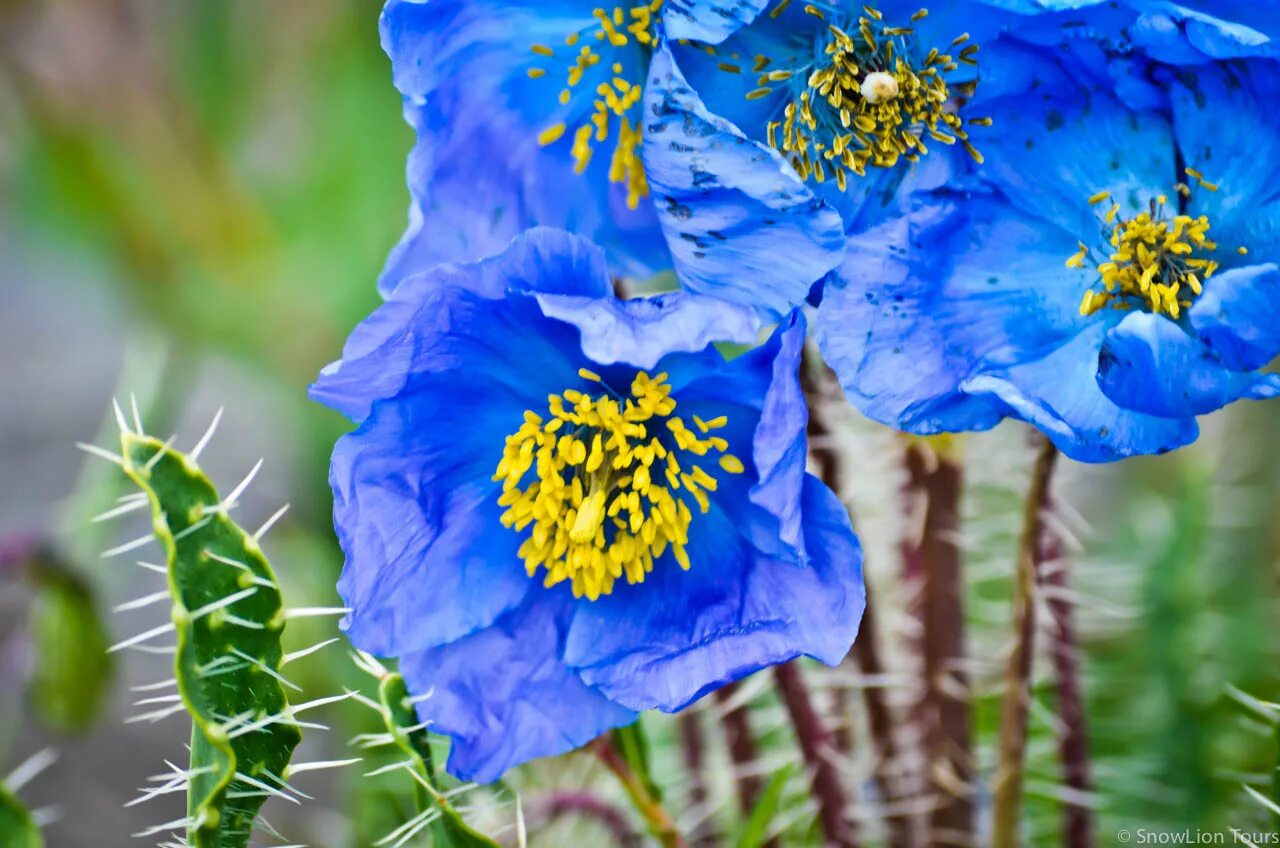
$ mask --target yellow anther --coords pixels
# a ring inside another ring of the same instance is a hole
[[[1085,316],[1095,314],[1104,308],[1129,309],[1137,307],[1177,320],[1203,291],[1204,285],[1218,270],[1219,263],[1203,254],[1215,251],[1218,245],[1207,236],[1211,226],[1208,217],[1166,213],[1169,195],[1158,194],[1147,209],[1130,218],[1121,218],[1119,204],[1112,204],[1101,220],[1111,248],[1107,261],[1093,264],[1102,288],[1090,288],[1083,296],[1080,311]],[[1086,244],[1080,243],[1080,250],[1066,261],[1068,267],[1083,268],[1092,263],[1092,255]],[[1109,192],[1101,192],[1088,199],[1095,205],[1110,199]],[[1198,171],[1188,168],[1186,173],[1205,185]],[[1190,192],[1183,193],[1181,184],[1177,195],[1186,198]]]
[[[539,144],[545,146],[553,143],[559,139],[564,133],[567,127],[562,121],[545,129],[537,136]]]
[[[728,441],[718,437],[701,438],[677,417],[667,375],[638,372],[631,384],[629,398],[608,389],[596,397],[573,389],[548,396],[549,421],[528,410],[520,427],[508,439],[493,479],[502,482],[502,525],[529,534],[518,550],[530,577],[543,569],[545,586],[568,581],[575,595],[593,600],[612,591],[617,579],[640,583],[669,548],[681,568],[691,567],[685,548],[693,513],[684,499],[687,494],[702,513],[710,509],[709,493],[717,490],[718,480],[694,462],[684,471],[676,454],[715,455],[720,468],[729,473],[742,473],[743,463],[727,453]],[[694,420],[702,432],[729,424],[726,416]],[[583,379],[604,384],[598,373],[585,368],[578,372]]]

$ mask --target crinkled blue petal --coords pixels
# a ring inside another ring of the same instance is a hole
[[[817,200],[775,150],[751,141],[736,126],[708,111],[698,94],[687,83],[665,43],[653,55],[645,96],[644,156],[651,190],[682,284],[691,291],[753,306],[776,319],[804,300],[812,284],[839,263],[845,246],[840,215]]]
[[[1098,382],[1104,393],[1119,406],[1147,414],[1175,418],[1207,414],[1239,399],[1266,399],[1280,394],[1280,375],[1230,370],[1212,348],[1167,317],[1146,312],[1137,312],[1129,315],[1107,334],[1102,345],[1099,363]]]
[[[614,700],[636,709],[678,710],[708,692],[769,665],[807,654],[833,666],[844,658],[857,632],[865,604],[860,550],[841,502],[811,475],[805,481],[802,500],[810,556],[807,566],[784,563],[758,555],[737,537],[727,517],[717,509],[695,518],[697,535],[690,538],[691,570],[656,569],[643,583],[578,607],[569,629],[565,658],[586,680]]]
[[[760,321],[755,310],[710,297],[693,296],[685,292],[675,292],[620,301],[616,298],[546,294],[537,296],[545,315],[577,326],[582,335],[582,350],[588,357],[601,364],[624,363],[641,368],[653,368],[667,353],[701,351],[714,342],[750,343],[756,340]]]
[[[1099,352],[1110,324],[1096,316],[1079,333],[1039,359],[976,375],[964,382],[962,389],[973,394],[988,394],[1001,400],[1019,417],[1040,428],[1065,455],[1082,462],[1108,462],[1135,455],[1164,453],[1193,442],[1199,433],[1194,417],[1168,418],[1147,415],[1119,407],[1102,392],[1097,379]]]
[[[1255,0],[1176,0],[1176,4],[1183,12],[1192,11],[1223,22],[1243,26],[1265,35],[1274,40],[1280,37],[1280,14],[1274,4]]]
[[[729,427],[715,432],[729,441],[730,451],[748,465],[748,475],[718,474],[722,488],[715,498],[730,515],[739,533],[754,547],[776,557],[803,561],[804,551],[800,496],[805,475],[807,407],[797,376],[807,326],[801,313],[794,311],[777,329],[766,343],[715,369],[688,357],[673,357],[662,365],[669,372],[674,395],[680,398],[679,413],[691,420],[695,414],[705,420],[727,414]]]
[[[644,277],[671,265],[651,203],[643,199],[636,210],[627,208],[625,186],[609,181],[609,151],[597,151],[585,173],[575,174],[568,139],[543,148],[538,141],[539,132],[560,120],[579,121],[589,115],[594,94],[583,89],[568,105],[558,104],[559,81],[529,78],[527,71],[542,59],[531,52],[532,43],[562,44],[565,35],[593,21],[594,1],[570,0],[533,5],[501,0],[389,0],[382,15],[383,46],[392,60],[395,83],[405,96],[405,114],[419,137],[409,160],[408,177],[412,201],[408,231],[390,257],[379,284],[385,295],[408,273],[439,262],[474,259],[498,252],[509,239],[530,225],[562,226],[606,244],[616,273]],[[629,73],[640,82],[644,71],[640,51],[631,51]]]
[[[1216,275],[1207,281],[1202,295],[1196,299],[1188,313],[1189,322],[1201,340],[1217,354],[1229,369],[1246,371],[1264,367],[1280,354],[1280,271],[1274,263],[1233,269]]]
[[[423,291],[412,324],[399,344],[410,347],[407,378],[394,396],[373,402],[371,411],[358,430],[338,440],[331,467],[335,526],[347,560],[338,589],[351,612],[345,625],[354,644],[373,653],[394,654],[448,642],[485,625],[523,599],[531,583],[518,565],[519,534],[493,531],[500,526],[499,485],[490,479],[501,458],[504,439],[520,425],[525,410],[544,406],[547,393],[578,384],[575,336],[570,327],[543,319],[534,299],[516,295],[506,301],[491,300],[455,286]]]
[[[452,742],[447,770],[460,779],[485,783],[495,780],[510,768],[533,758],[564,753],[583,745],[606,730],[632,722],[637,716],[586,684],[559,659],[572,610],[563,587],[558,591],[539,590],[528,602],[497,619],[491,627],[449,644],[401,656],[399,668],[412,692],[423,698],[416,703],[417,712],[433,731],[449,736]]]
[[[373,402],[396,395],[412,372],[432,367],[436,337],[449,331],[449,312],[433,310],[436,297],[446,289],[464,289],[495,300],[510,290],[578,298],[598,298],[610,293],[607,267],[602,251],[588,240],[560,230],[533,227],[505,245],[504,253],[473,263],[440,265],[407,277],[389,299],[354,330],[344,347],[342,359],[325,367],[309,391],[310,397],[339,411],[358,422],[366,418]],[[454,367],[467,368],[469,364],[455,360]]]
[[[1202,3],[1207,8],[1202,12],[1187,7],[1193,4],[1180,0],[1176,3],[1159,0],[1128,0],[1143,13],[1126,32],[1132,45],[1157,61],[1173,64],[1197,64],[1212,60],[1223,61],[1237,58],[1280,55],[1280,51],[1268,35],[1231,17],[1230,10]]]
[[[1076,88],[1076,81],[1065,78],[997,115],[999,130],[984,137],[985,174],[1018,209],[1055,224],[1088,244],[1098,236],[1099,224],[1088,198],[1099,191],[1109,191],[1125,216],[1145,210],[1150,199],[1159,193],[1170,193],[1176,174],[1172,129],[1167,119],[1158,114],[1133,112],[1104,90],[1086,91]]]
[[[1205,179],[1219,186],[1219,191],[1205,191],[1192,182],[1191,214],[1207,214],[1212,226],[1212,236],[1229,260],[1242,245],[1253,255],[1270,258],[1280,254],[1280,117],[1274,105],[1280,101],[1280,62],[1257,62],[1186,68],[1170,86],[1178,146],[1187,165],[1205,174]]]
[[[835,369],[849,401],[868,417],[919,434],[991,428],[1009,411],[998,397],[985,393],[970,395],[963,390],[964,381],[991,368],[1001,368],[1041,356],[1075,332],[1079,302],[1089,281],[1086,275],[1065,267],[1063,258],[1075,251],[1075,239],[1069,234],[989,198],[973,197],[959,200],[924,199],[908,214],[888,222],[853,241],[844,264],[829,278],[817,321],[818,341],[826,361]]]
[[[719,44],[741,27],[749,23],[770,4],[770,0],[665,0],[663,11],[663,21],[668,38]]]

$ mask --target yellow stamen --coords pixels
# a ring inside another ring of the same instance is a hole
[[[722,470],[733,475],[745,471],[742,461],[727,452],[728,442],[718,437],[700,438],[678,416],[666,374],[638,373],[630,385],[630,396],[624,398],[604,385],[600,374],[582,367],[578,375],[605,388],[599,396],[572,389],[548,396],[549,419],[527,410],[520,426],[508,439],[493,479],[501,482],[502,525],[528,534],[518,551],[530,576],[544,569],[544,586],[568,581],[575,596],[594,600],[613,591],[617,579],[639,584],[669,548],[682,570],[692,566],[685,548],[694,514],[686,500],[691,500],[703,514],[711,508],[708,492],[716,492],[719,482],[692,458],[713,455]],[[695,416],[694,423],[702,433],[728,425],[726,415],[705,421]]]

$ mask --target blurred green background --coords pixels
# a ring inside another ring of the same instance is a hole
[[[378,3],[360,0],[0,0],[0,480],[0,549],[11,552],[0,572],[0,777],[42,747],[56,748],[60,759],[22,792],[35,808],[57,807],[45,832],[50,846],[121,845],[164,813],[123,805],[166,758],[182,757],[183,723],[125,725],[135,686],[163,677],[164,657],[128,656],[108,670],[99,647],[142,628],[127,612],[106,619],[107,638],[82,621],[76,594],[49,595],[48,583],[69,572],[101,611],[152,589],[145,573],[97,553],[128,535],[87,521],[122,491],[111,471],[72,449],[76,440],[109,444],[108,401],[136,393],[149,430],[189,447],[221,405],[227,416],[203,463],[226,490],[262,455],[267,465],[242,506],[251,518],[293,505],[267,546],[293,604],[332,604],[340,557],[330,531],[327,453],[344,422],[305,399],[306,384],[377,301],[374,280],[405,219],[404,159],[412,140],[377,39]],[[1089,725],[1101,844],[1113,844],[1120,829],[1181,829],[1273,831],[1277,820],[1242,791],[1247,781],[1267,792],[1277,766],[1276,730],[1243,708],[1227,687],[1280,701],[1280,471],[1276,407],[1249,406],[1215,416],[1195,449],[1103,469],[1067,465],[1058,481],[1082,640]],[[993,768],[1001,662],[1010,645],[1009,600],[1021,504],[1032,456],[1022,427],[1009,425],[965,442],[964,547],[981,810]],[[863,680],[850,668],[805,671],[820,694],[886,687],[905,750],[912,751],[911,705],[919,689],[911,584],[903,580],[895,551],[911,519],[902,515],[900,452],[895,436],[837,409],[850,466],[849,499],[864,540],[890,663],[888,680]],[[360,779],[357,769],[305,784],[317,800],[301,810],[268,808],[267,817],[294,841],[333,848],[369,845],[403,819],[406,786]],[[672,718],[646,717],[669,804],[688,828],[709,817],[734,830],[733,775],[713,725],[719,708],[703,704],[698,714],[711,739],[707,801],[691,804]],[[1055,752],[1056,706],[1049,663],[1040,656],[1032,717],[1027,824],[1031,844],[1057,845],[1063,791]],[[765,676],[744,689],[761,740],[759,772],[769,776],[800,760]],[[593,765],[579,758],[523,769],[512,778],[529,805],[547,793],[599,784]],[[772,828],[793,844],[816,844],[803,776],[791,769]],[[870,782],[871,754],[861,743],[843,765],[870,845],[882,835]],[[365,718],[334,707],[331,735],[309,734],[302,760],[344,755]],[[338,647],[298,672],[310,695],[330,694],[355,681]],[[574,823],[533,833],[534,845],[599,845],[603,832]],[[514,840],[509,799],[476,814]],[[333,633],[326,619],[289,630],[296,649]],[[865,716],[856,697],[850,727],[864,737]],[[97,680],[103,680],[104,711],[94,710]],[[33,558],[55,565],[31,572]]]

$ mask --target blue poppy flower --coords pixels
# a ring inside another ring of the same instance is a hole
[[[740,310],[682,293],[628,301],[614,299],[603,253],[583,239],[556,230],[534,229],[490,259],[410,275],[350,337],[341,360],[322,371],[310,394],[358,423],[335,447],[331,470],[337,534],[347,558],[338,589],[352,611],[344,625],[354,644],[375,654],[397,656],[423,719],[454,740],[448,768],[461,778],[486,781],[526,759],[568,751],[645,709],[678,710],[707,692],[765,666],[803,655],[839,663],[855,636],[864,604],[859,547],[839,499],[805,469],[807,412],[796,374],[806,323],[795,312],[760,346],[727,362],[709,342],[718,337],[741,337],[755,325]]]
[[[758,13],[766,0],[630,0],[601,6],[596,0],[388,0],[381,18],[382,43],[392,61],[395,84],[404,96],[405,115],[418,137],[407,167],[412,200],[408,230],[389,259],[379,285],[384,294],[416,267],[493,255],[529,225],[563,226],[606,245],[615,273],[643,278],[670,268],[670,258],[656,218],[640,154],[642,95],[650,53],[660,29],[678,38],[717,42]]]
[[[1152,71],[1152,84],[1165,93],[1166,109],[1135,108],[1104,88],[1080,84],[1082,67],[1065,61],[1055,76],[1036,68],[1039,96],[1012,98],[999,110],[999,140],[991,139],[981,187],[966,192],[940,191],[912,198],[904,215],[860,235],[827,283],[817,326],[820,344],[853,403],[872,418],[918,433],[986,429],[1008,415],[1032,422],[1071,457],[1093,462],[1171,450],[1197,438],[1196,417],[1243,398],[1268,398],[1280,393],[1280,375],[1260,372],[1280,351],[1280,202],[1274,188],[1280,178],[1280,119],[1272,107],[1280,93],[1280,63],[1257,60]]]
[[[992,65],[981,59],[978,42],[996,33],[1015,16],[980,2],[954,2],[923,10],[918,0],[882,0],[873,4],[781,1],[714,47],[664,41],[653,58],[646,95],[645,158],[658,213],[672,245],[676,269],[687,287],[711,292],[747,275],[769,280],[763,305],[777,314],[804,300],[815,283],[843,260],[848,235],[894,215],[905,183],[917,190],[945,184],[982,156],[971,135],[986,126],[989,118],[975,99],[979,78],[1000,88],[1024,86],[1020,64]]]

